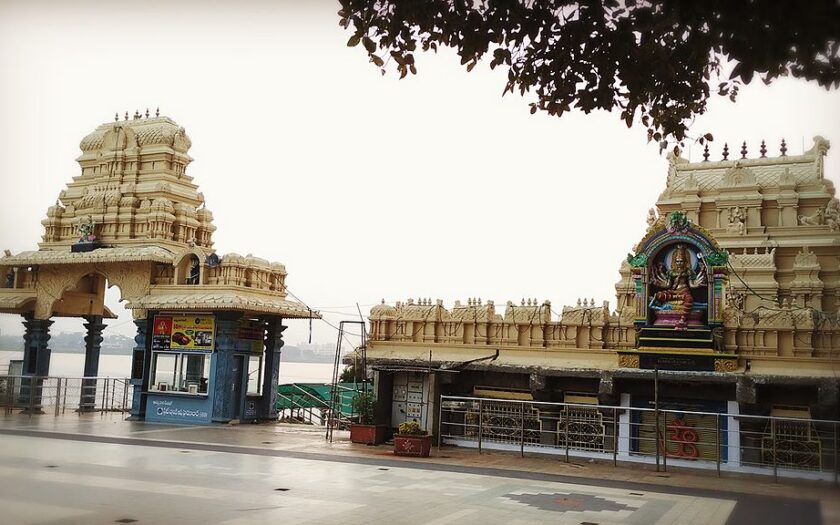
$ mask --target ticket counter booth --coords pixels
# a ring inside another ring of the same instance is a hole
[[[227,423],[232,421],[253,422],[276,419],[276,399],[283,326],[279,316],[251,316],[244,312],[177,312],[157,311],[148,313],[146,345],[135,349],[132,382],[140,388],[135,393],[136,418],[152,422],[191,424]]]

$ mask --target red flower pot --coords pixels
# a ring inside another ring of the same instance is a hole
[[[412,435],[396,434],[394,437],[394,455],[403,456],[428,457],[430,453],[432,437],[431,435]]]
[[[372,445],[376,445],[385,442],[386,425],[372,425],[353,423],[350,428],[350,436],[351,442],[356,443]]]

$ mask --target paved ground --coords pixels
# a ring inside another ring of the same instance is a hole
[[[282,425],[221,426],[202,428],[124,422],[120,416],[74,415],[62,417],[0,417],[0,522],[51,524],[78,523],[200,523],[410,523],[414,524],[475,523],[645,524],[696,523],[839,523],[840,492],[821,483],[775,484],[763,478],[718,477],[708,473],[680,472],[658,474],[638,465],[628,468],[584,462],[567,464],[552,457],[530,457],[446,447],[426,460],[395,458],[387,446],[369,447],[349,444],[345,433],[337,433],[332,445],[311,428]]]

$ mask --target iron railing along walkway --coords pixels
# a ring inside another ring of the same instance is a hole
[[[840,436],[840,422],[823,420],[623,406],[507,400],[453,396],[440,396],[438,443],[489,448],[558,454],[568,459],[573,456],[605,459],[613,461],[656,463],[658,468],[667,470],[668,465],[766,474],[776,476],[807,476],[838,481],[838,440]]]

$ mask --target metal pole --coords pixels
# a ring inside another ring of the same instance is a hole
[[[8,416],[11,412],[13,394],[15,389],[14,386],[14,378],[10,376],[7,376],[6,384],[7,384],[7,401],[4,408],[4,414]]]
[[[655,442],[656,464],[656,471],[660,472],[660,449],[659,430],[660,426],[659,421],[660,416],[659,412],[658,393],[659,395],[658,382],[658,367],[656,367],[654,371],[654,397],[655,419]]]
[[[59,416],[60,404],[60,397],[62,380],[58,376],[56,385],[55,402],[55,416]]]
[[[836,421],[833,426],[834,434],[834,483],[836,487],[838,484],[838,477],[840,472],[840,468],[838,465],[838,424]]]
[[[29,394],[29,417],[31,420],[33,409],[34,411],[34,398],[32,385],[37,384],[37,380],[35,377],[37,376],[32,376],[33,378],[30,383]]]
[[[773,466],[774,482],[778,482],[777,473],[777,455],[776,432],[776,420],[771,418],[771,436],[772,444]]]
[[[478,449],[480,455],[482,452],[482,445],[483,423],[483,400],[479,399],[479,415],[478,413],[479,418],[478,439]]]
[[[716,443],[717,473],[720,478],[721,472],[721,435],[720,416],[720,412],[716,416]]]
[[[62,416],[65,412],[66,408],[66,401],[68,386],[69,380],[65,381],[64,390],[62,400]]]
[[[438,422],[437,445],[437,452],[440,453],[442,437],[441,435],[443,431],[442,410],[443,397],[442,394],[439,398],[438,408],[439,408]]]
[[[117,379],[114,379],[111,383],[111,393],[109,410],[113,410],[114,406],[115,394],[116,383]]]
[[[520,451],[521,457],[524,457],[524,441],[525,419],[525,403],[520,404],[521,409],[520,434]]]
[[[569,463],[570,436],[569,431],[568,405],[564,405],[565,434],[565,438],[566,444],[565,450],[566,462]]]
[[[667,472],[667,458],[669,453],[668,450],[668,434],[667,421],[668,413],[664,413],[661,418],[662,428],[662,439],[663,445],[662,450],[662,454],[663,472]]]
[[[617,458],[618,436],[617,413],[617,410],[613,407],[613,459],[614,467],[618,466],[617,465]]]
[[[102,408],[103,412],[105,410],[106,402],[106,398],[108,387],[108,378],[105,378],[105,383],[103,391],[102,400]],[[94,384],[98,384],[98,380],[97,382]],[[95,394],[95,389],[94,391],[94,396]]]

